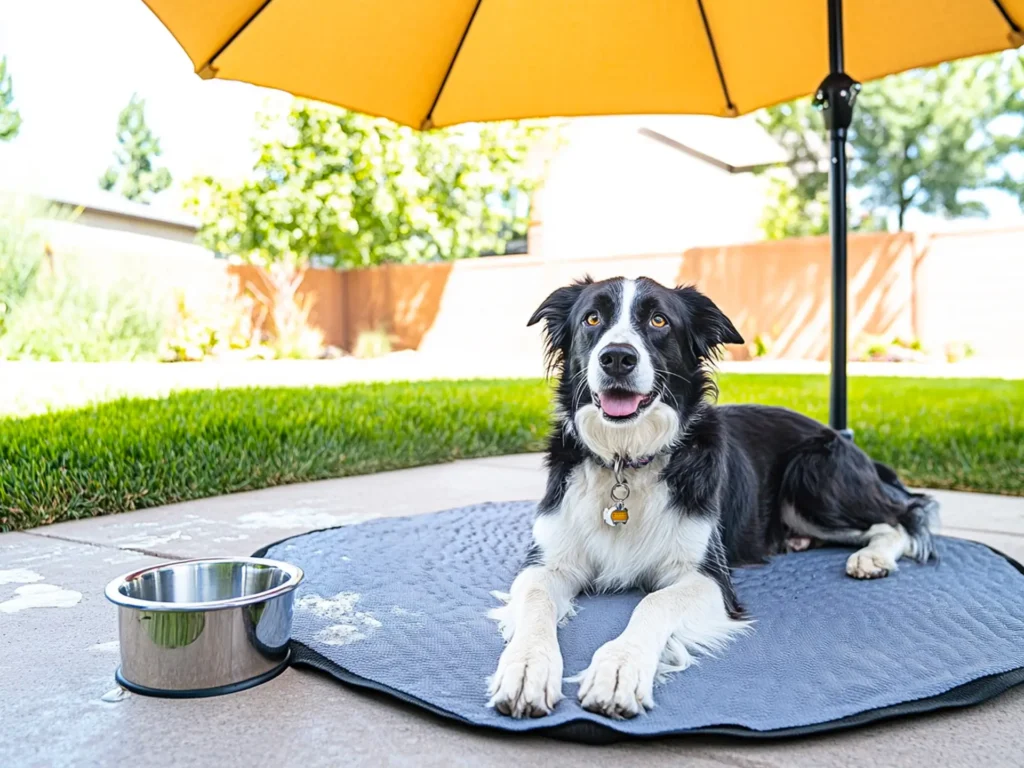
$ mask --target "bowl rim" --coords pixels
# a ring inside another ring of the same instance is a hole
[[[158,612],[196,612],[236,608],[263,602],[286,594],[295,590],[304,577],[302,569],[287,562],[255,557],[206,557],[177,560],[146,567],[120,576],[108,583],[104,591],[105,597],[119,607]],[[215,601],[197,602],[172,602],[150,601],[126,595],[120,591],[124,585],[149,573],[184,565],[194,565],[203,563],[250,564],[276,568],[286,573],[288,577],[284,583],[271,589],[252,594]]]

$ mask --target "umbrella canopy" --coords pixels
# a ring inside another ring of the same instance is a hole
[[[828,70],[828,14],[825,0],[650,0],[644,3],[621,0],[217,0],[144,0],[185,49],[200,76],[244,81],[291,92],[420,128],[512,118],[614,114],[695,113],[732,117],[811,93]],[[904,70],[1023,44],[1024,0],[847,0],[845,11],[846,69],[862,81]]]
[[[735,116],[811,93],[814,79],[825,76],[814,92],[831,137],[832,324],[830,425],[848,436],[846,372],[847,323],[846,204],[846,141],[859,84],[846,70],[864,80],[950,60],[1024,46],[1024,0],[850,0],[793,0],[647,0],[218,0],[144,0],[188,53],[200,77],[238,80],[280,89],[423,129],[473,121],[609,114],[699,114]]]

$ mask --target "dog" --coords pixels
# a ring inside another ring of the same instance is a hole
[[[545,322],[548,370],[556,379],[555,412],[546,455],[547,485],[533,524],[532,542],[521,569],[500,607],[490,611],[507,643],[488,682],[489,706],[515,718],[547,716],[562,697],[563,667],[556,627],[571,615],[576,595],[638,588],[646,591],[623,633],[597,649],[588,667],[573,679],[583,708],[616,719],[631,718],[654,706],[654,682],[693,664],[697,654],[722,650],[730,639],[752,627],[731,584],[731,567],[763,563],[772,555],[824,544],[858,547],[846,562],[846,574],[859,580],[886,577],[904,555],[923,562],[934,556],[932,530],[938,505],[931,497],[906,490],[892,469],[873,461],[850,440],[814,420],[784,408],[753,405],[717,406],[713,369],[722,345],[744,343],[736,328],[713,301],[693,287],[667,288],[648,278],[594,281],[588,277],[551,293],[527,323]]]

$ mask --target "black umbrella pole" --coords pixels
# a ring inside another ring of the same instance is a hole
[[[846,147],[846,138],[844,130],[840,136],[833,132],[831,140],[831,171],[830,176],[831,196],[830,229],[831,234],[832,318],[830,403],[830,426],[852,438],[847,421],[847,303],[847,212],[846,195],[847,175],[845,151]]]
[[[847,424],[847,218],[846,190],[847,186],[846,149],[847,133],[852,121],[853,107],[860,85],[844,72],[842,0],[827,0],[829,23],[829,55],[830,73],[820,85],[815,96],[815,105],[822,111],[831,140],[830,167],[830,222],[832,265],[832,333],[831,358],[830,425],[846,436],[853,438]]]

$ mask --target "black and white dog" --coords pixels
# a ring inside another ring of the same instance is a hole
[[[816,421],[780,407],[713,405],[716,387],[709,370],[721,345],[743,341],[731,322],[710,299],[691,287],[669,289],[649,279],[593,281],[589,278],[552,292],[528,323],[546,323],[549,367],[558,377],[555,416],[547,454],[548,483],[533,526],[533,544],[503,606],[491,611],[508,643],[489,682],[490,705],[513,717],[548,715],[561,697],[563,665],[555,627],[570,614],[576,594],[642,587],[646,592],[622,634],[600,647],[578,679],[582,707],[615,718],[629,718],[652,706],[655,678],[690,666],[694,653],[718,649],[749,625],[732,587],[730,566],[763,563],[768,556],[825,542],[860,547],[848,559],[845,572],[858,579],[888,576],[904,554],[923,562],[933,555],[930,527],[937,505],[928,495],[909,493],[889,467],[871,461],[854,443]]]

